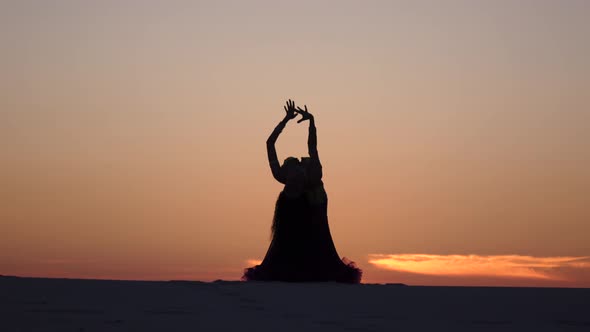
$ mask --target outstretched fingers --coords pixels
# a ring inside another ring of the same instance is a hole
[[[303,121],[311,119],[312,116],[309,113],[306,105],[304,105],[305,110],[297,106],[296,112],[302,115],[302,118],[296,123],[299,123]]]
[[[297,111],[295,107],[295,102],[290,99],[286,101],[286,106],[284,106],[285,111],[288,118],[291,119],[295,118],[297,115]]]
[[[295,105],[294,100],[293,102],[290,98],[287,102],[287,108],[292,109],[296,106]]]

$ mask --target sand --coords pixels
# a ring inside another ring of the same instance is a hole
[[[590,331],[590,289],[462,287],[429,287],[396,285],[316,283],[306,284],[272,282],[268,283],[228,281],[206,282],[180,281],[125,281],[0,277],[0,331],[273,331],[536,331]]]

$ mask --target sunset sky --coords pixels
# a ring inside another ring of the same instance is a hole
[[[339,254],[355,261],[364,271],[363,282],[427,285],[493,285],[590,287],[590,1],[124,1],[6,1],[0,7],[0,274],[80,278],[238,280],[244,268],[264,257],[270,241],[270,227],[276,197],[283,187],[271,177],[265,150],[265,139],[284,115],[283,106],[289,97],[315,115],[329,209],[330,228]],[[279,159],[307,155],[307,123],[288,125],[277,143]]]

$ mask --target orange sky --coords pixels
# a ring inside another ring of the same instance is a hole
[[[60,1],[30,5],[16,1],[0,4],[0,70],[0,274],[139,279],[238,279],[248,260],[262,259],[267,249],[274,201],[281,188],[270,176],[263,142],[283,115],[282,105],[287,98],[306,104],[315,117],[329,203],[330,226],[339,254],[359,263],[366,282],[403,282],[412,284],[590,286],[587,258],[590,254],[590,148],[590,6],[586,1],[446,2],[341,1],[282,3],[271,1],[240,2],[200,1],[189,4],[179,1],[78,2]],[[306,155],[306,125],[287,126],[277,145],[279,158]],[[427,263],[398,263],[427,256]],[[549,261],[552,267],[537,265]]]

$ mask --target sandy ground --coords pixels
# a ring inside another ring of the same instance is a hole
[[[211,283],[183,281],[158,282],[51,279],[0,277],[0,331],[273,331],[538,331],[590,331],[590,289],[450,287],[426,287],[395,285],[352,285],[329,283],[295,284],[291,283],[253,283],[220,281]]]

